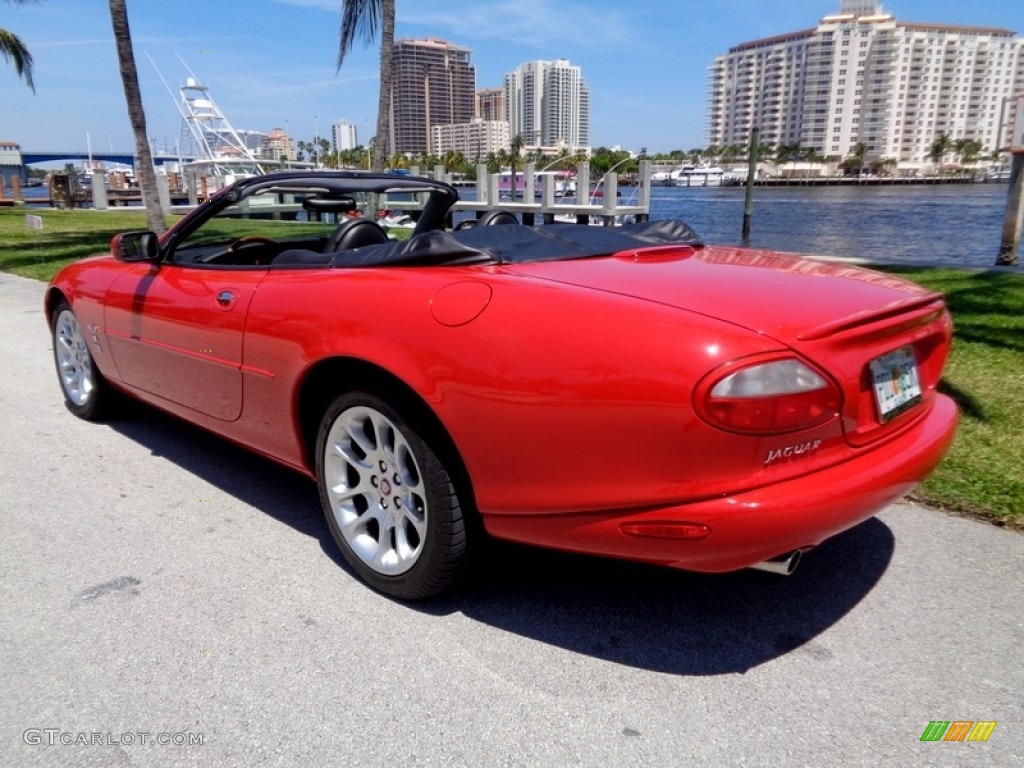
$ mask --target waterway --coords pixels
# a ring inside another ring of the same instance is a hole
[[[999,250],[1009,185],[997,183],[870,187],[755,187],[751,234],[747,246],[820,255],[862,258],[877,262],[992,266]],[[744,244],[741,237],[744,202],[744,188],[684,188],[658,187],[652,188],[651,218],[677,218],[686,222],[709,244]]]
[[[827,256],[861,258],[880,263],[913,263],[987,267],[993,265],[1000,243],[1008,189],[1007,183],[979,183],[908,186],[834,187],[756,187],[750,240],[743,244],[741,236],[744,201],[744,188],[680,188],[653,186],[651,193],[651,219],[677,218],[687,223],[709,244],[738,245]],[[459,190],[464,198],[473,198],[473,189]],[[623,202],[633,190],[623,187]],[[28,197],[46,193],[27,189]]]

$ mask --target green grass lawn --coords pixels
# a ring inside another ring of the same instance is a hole
[[[42,208],[0,208],[0,269],[27,277],[48,281],[62,266],[87,256],[108,251],[110,240],[119,232],[147,229],[146,215],[142,210],[130,211],[62,210]],[[43,226],[41,230],[29,228],[26,224],[26,214],[40,217]],[[177,217],[169,217],[167,221],[169,226]]]
[[[923,502],[1024,530],[1024,301],[1024,274],[970,270],[915,268],[885,269],[945,293],[955,321],[955,342],[942,387],[959,402],[962,414],[958,436],[948,457],[914,495]],[[87,255],[107,251],[110,239],[120,231],[147,228],[143,212],[30,210],[43,219],[42,231],[27,228],[24,209],[0,208],[0,269],[40,280],[48,280],[61,266]]]
[[[954,346],[942,383],[943,390],[957,401],[961,409],[960,427],[952,449],[940,466],[914,493],[921,501],[1024,530],[1024,316],[1024,274],[944,269],[911,269],[888,270],[944,293],[954,319]]]

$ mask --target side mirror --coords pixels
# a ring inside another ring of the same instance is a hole
[[[134,231],[117,234],[111,241],[111,251],[116,260],[127,262],[155,262],[159,260],[159,249],[158,238],[153,232],[143,231]]]

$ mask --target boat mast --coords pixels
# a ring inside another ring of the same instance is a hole
[[[187,141],[191,137],[203,159],[213,160],[227,156],[258,162],[256,158],[216,104],[209,92],[209,88],[201,83],[188,66],[179,58],[181,62],[189,72],[189,77],[180,89],[181,101],[179,109],[183,118],[182,138]]]

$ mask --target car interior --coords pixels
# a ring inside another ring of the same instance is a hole
[[[172,239],[163,258],[171,264],[209,268],[293,269],[486,264],[589,258],[663,244],[703,245],[697,235],[682,222],[647,222],[615,227],[593,227],[570,224],[523,226],[513,212],[500,208],[487,210],[452,229],[450,211],[457,197],[452,189],[420,181],[390,182],[382,188],[379,180],[345,177],[339,181],[326,176],[318,178],[281,176],[258,181],[225,196],[220,207]],[[393,238],[376,219],[393,209],[417,222],[407,239]]]

